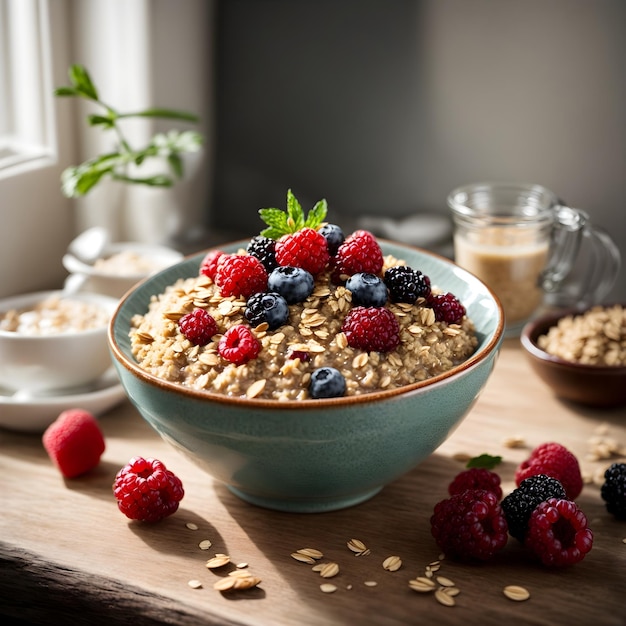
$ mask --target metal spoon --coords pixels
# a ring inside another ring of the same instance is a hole
[[[68,252],[84,263],[91,264],[100,256],[110,240],[109,232],[105,228],[95,226],[84,231],[69,243]]]

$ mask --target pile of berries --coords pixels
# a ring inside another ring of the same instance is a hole
[[[385,306],[389,302],[419,303],[433,310],[436,321],[459,325],[466,313],[464,306],[452,293],[432,294],[430,279],[420,271],[406,266],[391,267],[382,273],[384,263],[382,251],[374,235],[364,230],[357,230],[347,237],[339,226],[324,222],[327,212],[326,200],[321,200],[305,215],[293,192],[287,191],[287,211],[272,208],[260,209],[259,214],[268,227],[248,242],[245,254],[231,254],[218,250],[211,250],[201,262],[199,273],[211,278],[224,298],[241,297],[246,299],[245,317],[252,329],[264,323],[271,331],[289,323],[290,305],[303,302],[313,293],[316,279],[325,273],[333,284],[345,286],[351,294],[352,306],[344,320],[342,329],[350,346],[368,352],[388,352],[394,350],[400,343],[400,326],[393,312]],[[230,340],[220,340],[218,351],[223,358],[238,365],[257,357],[260,346],[248,327],[242,326],[235,331],[229,330]],[[180,332],[194,345],[206,345],[219,331],[215,320],[205,311],[198,309],[184,316],[179,322]],[[322,372],[311,378],[310,397],[333,397],[345,394],[345,381],[339,382],[340,372]]]
[[[447,488],[450,497],[437,503],[430,520],[432,534],[439,548],[451,557],[464,560],[486,561],[492,559],[505,546],[510,534],[546,566],[561,567],[574,564],[582,560],[592,547],[593,535],[587,524],[586,516],[574,501],[570,493],[580,494],[579,483],[580,471],[576,457],[558,443],[547,443],[533,450],[529,458],[516,469],[516,488],[503,499],[500,477],[492,470],[501,459],[484,455],[470,462],[467,469],[459,473]]]

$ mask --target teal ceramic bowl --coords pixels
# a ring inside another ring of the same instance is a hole
[[[408,247],[381,241],[383,252],[406,260],[408,264],[428,275],[434,284],[455,294],[463,303],[476,328],[479,341],[478,349],[468,360],[442,375],[398,389],[376,392],[355,397],[280,402],[269,400],[231,398],[208,392],[198,391],[156,378],[138,367],[131,353],[129,331],[133,315],[146,313],[151,296],[160,293],[179,278],[197,275],[204,253],[190,257],[142,282],[122,299],[109,327],[109,341],[116,369],[128,396],[145,420],[167,441],[246,502],[276,510],[296,512],[321,512],[349,507],[365,501],[424,460],[446,440],[470,410],[492,372],[503,337],[503,310],[495,295],[480,280],[443,257]],[[229,252],[242,246],[236,244],[221,248]]]

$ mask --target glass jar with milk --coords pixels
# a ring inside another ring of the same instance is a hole
[[[478,183],[457,188],[448,195],[448,202],[455,226],[454,239],[455,262],[484,281],[498,295],[505,313],[507,336],[517,336],[525,323],[544,306],[584,307],[600,301],[608,294],[618,274],[620,263],[619,251],[609,236],[599,228],[591,225],[587,213],[567,206],[554,193],[540,185],[510,183]]]

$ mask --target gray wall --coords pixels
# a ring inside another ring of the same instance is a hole
[[[586,209],[594,221],[610,231],[626,257],[626,65],[626,4],[621,0],[264,0],[228,0],[218,4],[218,27],[215,191],[209,219],[213,227],[251,234],[261,229],[256,209],[262,206],[284,206],[285,189],[292,188],[305,205],[326,196],[332,212],[348,222],[359,217],[377,214],[401,218],[421,212],[448,216],[445,197],[456,185],[483,180],[515,180],[545,184],[570,204]],[[624,269],[611,297],[626,299],[626,276]]]

